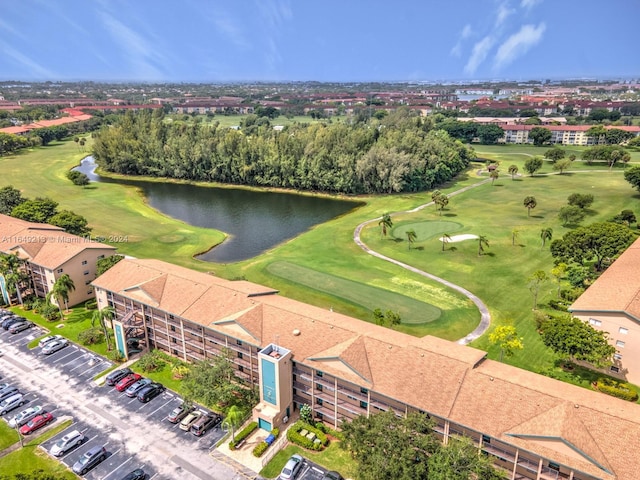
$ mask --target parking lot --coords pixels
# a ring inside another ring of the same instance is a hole
[[[167,390],[147,403],[142,403],[108,386],[97,386],[92,379],[112,366],[110,362],[73,343],[49,355],[43,355],[40,348],[28,349],[27,344],[47,332],[37,326],[16,334],[0,329],[0,344],[5,354],[0,360],[3,381],[18,385],[24,392],[28,403],[8,414],[7,420],[27,406],[41,405],[58,419],[62,417],[74,418],[74,425],[43,443],[43,447],[47,450],[70,430],[82,430],[86,437],[82,445],[66,453],[60,460],[70,467],[88,450],[97,445],[104,446],[109,457],[86,474],[84,478],[118,480],[136,468],[142,468],[150,479],[207,479],[234,480],[248,477],[240,476],[228,466],[215,461],[208,454],[223,435],[220,427],[209,430],[201,438],[180,430],[178,425],[167,422],[166,417],[182,400],[174,393]]]

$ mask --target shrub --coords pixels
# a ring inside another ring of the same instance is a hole
[[[287,439],[293,443],[305,448],[318,451],[323,449],[329,442],[326,434],[319,429],[308,424],[300,420],[293,425],[287,432]],[[304,429],[315,434],[320,441],[319,443],[315,443],[306,437],[301,435],[300,431]]]
[[[254,421],[250,423],[243,429],[235,435],[235,441],[230,441],[229,446],[230,450],[235,450],[236,446],[239,444],[258,428],[258,423]]]
[[[185,365],[174,365],[172,368],[172,377],[175,379],[182,379],[189,371],[189,367]]]
[[[253,455],[256,457],[260,457],[265,452],[268,447],[268,444],[264,441],[255,446],[253,450]]]
[[[78,334],[78,341],[84,345],[89,345],[96,344],[100,343],[104,341],[104,334],[100,328],[94,327],[83,331]]]
[[[566,312],[568,311],[568,306],[563,302],[553,299],[551,299],[548,303],[549,307],[550,307],[556,310]]]
[[[165,362],[160,352],[156,350],[153,350],[143,355],[142,355],[137,364],[140,369],[145,372],[151,372],[159,370],[164,366]]]
[[[629,401],[635,402],[639,399],[638,393],[631,389],[630,384],[623,383],[607,378],[599,378],[596,384],[598,390],[609,395]]]
[[[310,406],[306,404],[304,404],[300,409],[300,417],[305,423],[310,424],[312,423],[313,418],[312,410]]]
[[[124,357],[121,352],[117,349],[114,349],[108,353],[108,358],[113,361],[117,363],[120,363],[124,361]]]
[[[88,310],[93,310],[97,309],[97,300],[93,299],[95,300],[90,300],[86,302],[85,303],[85,308]]]

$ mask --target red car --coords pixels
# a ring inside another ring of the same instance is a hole
[[[23,435],[27,435],[52,422],[54,419],[53,415],[47,412],[35,417],[27,423],[21,427],[19,431]]]
[[[132,373],[127,375],[123,378],[115,385],[115,389],[120,392],[125,390],[131,385],[142,378],[138,373]]]

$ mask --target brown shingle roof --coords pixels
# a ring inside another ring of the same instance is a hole
[[[574,303],[570,308],[571,312],[606,311],[625,312],[640,321],[640,237],[584,292]]]

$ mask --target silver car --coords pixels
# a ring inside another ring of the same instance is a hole
[[[45,344],[41,352],[46,355],[54,353],[67,346],[69,342],[64,338],[52,341]]]
[[[73,430],[58,441],[51,447],[50,452],[52,455],[58,457],[63,455],[73,448],[81,445],[85,438],[83,433],[77,430]]]
[[[25,401],[21,393],[16,392],[15,394],[8,397],[3,400],[0,404],[0,415],[4,415],[10,411],[23,405],[24,405]]]
[[[57,340],[60,340],[64,338],[63,336],[59,335],[51,335],[43,338],[39,340],[39,346],[40,348],[44,347],[47,343]]]
[[[33,407],[29,407],[23,410],[9,420],[9,424],[12,428],[19,427],[25,424],[30,420],[36,416],[42,413],[43,407],[41,406],[35,406]]]

